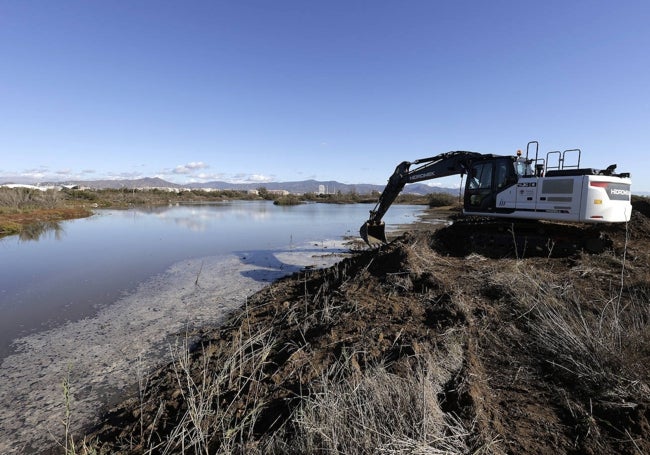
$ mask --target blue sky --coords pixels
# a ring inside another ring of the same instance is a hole
[[[583,166],[601,168],[617,162],[619,171],[631,171],[634,191],[650,191],[650,3],[646,1],[509,1],[429,0],[373,1],[234,1],[60,1],[0,0],[0,182],[30,177],[42,180],[160,177],[177,183],[214,180],[267,182],[311,179],[384,184],[397,163],[457,149],[511,155],[531,140],[540,141],[540,152],[581,147]],[[458,184],[460,177],[429,183]]]

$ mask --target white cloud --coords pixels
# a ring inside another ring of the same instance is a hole
[[[0,171],[0,180],[5,181],[9,181],[21,183],[36,183],[50,181],[79,180],[83,180],[87,174],[91,174],[95,172],[94,170],[85,170],[80,172],[69,169],[52,170],[45,166],[39,166],[41,167],[26,169],[19,172],[4,172]]]
[[[230,183],[267,183],[273,181],[274,177],[272,176],[268,176],[260,174],[237,174],[230,178],[226,180]]]
[[[253,174],[249,176],[249,180],[253,182],[269,182],[273,179],[271,177],[259,174]]]
[[[202,162],[192,162],[185,164],[176,166],[171,173],[184,175],[191,174],[196,171],[201,169],[205,169],[210,166]]]
[[[225,174],[221,173],[211,174],[213,173],[205,173],[201,172],[194,176],[194,178],[205,181],[214,180],[223,180],[226,178]]]
[[[46,175],[48,175],[47,173],[40,171],[41,172],[33,170],[31,171],[27,171],[19,175],[22,177],[40,180],[41,179],[45,178]]]

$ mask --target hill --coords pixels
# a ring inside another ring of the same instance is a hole
[[[359,194],[369,194],[374,191],[379,192],[383,191],[385,185],[363,184],[346,184],[335,181],[322,181],[312,180],[280,182],[246,183],[234,183],[222,181],[213,181],[201,183],[176,184],[159,178],[143,178],[139,179],[99,180],[79,180],[59,182],[40,183],[44,186],[60,184],[75,185],[97,189],[145,189],[149,188],[190,189],[210,189],[246,191],[263,187],[269,190],[285,190],[296,194],[317,193],[323,189],[326,193],[334,194],[338,192],[345,193],[355,192]],[[414,194],[427,194],[437,192],[449,193],[454,195],[458,194],[458,189],[428,186],[420,183],[407,185],[403,193]]]
[[[225,189],[246,190],[264,187],[269,190],[286,190],[292,193],[304,194],[305,193],[317,193],[323,189],[326,193],[334,194],[338,192],[345,193],[355,192],[359,194],[369,194],[374,191],[379,192],[383,191],[385,185],[361,184],[346,184],[334,181],[303,180],[305,181],[277,182],[255,183],[240,183],[240,184],[216,181],[203,183],[199,184],[195,183],[188,185],[192,188],[204,188]],[[434,187],[423,184],[410,184],[405,187],[404,192],[410,194],[427,194],[435,192],[442,192],[454,194],[458,194],[458,189]]]

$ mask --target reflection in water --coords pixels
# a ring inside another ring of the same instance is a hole
[[[250,220],[257,222],[265,221],[271,217],[271,212],[269,212],[266,203],[256,205],[255,210],[251,210],[250,207],[244,206],[240,208],[236,204],[222,203],[217,204],[211,204],[176,206],[178,208],[184,208],[186,211],[179,211],[171,210],[167,207],[154,213],[158,219],[162,221],[171,222],[176,224],[193,232],[203,232],[208,231],[215,222],[225,221],[226,222],[246,222]]]
[[[0,238],[0,359],[10,351],[11,341],[22,335],[92,315],[99,309],[112,304],[125,292],[131,292],[141,283],[179,262],[196,258],[219,257],[225,254],[237,254],[249,266],[255,266],[253,279],[274,279],[267,273],[291,270],[291,263],[282,259],[281,253],[332,239],[340,240],[347,236],[356,236],[360,223],[367,218],[371,204],[332,205],[328,204],[306,204],[289,207],[274,206],[270,201],[237,201],[210,205],[182,205],[121,210],[97,210],[92,217],[62,222],[39,223],[29,226],[20,236]],[[384,219],[388,226],[410,222],[421,207],[396,205]],[[276,258],[263,263],[269,255]],[[266,256],[255,252],[267,252]]]
[[[24,227],[19,234],[19,239],[22,241],[36,241],[41,239],[46,233],[53,231],[56,240],[60,240],[64,231],[59,222],[55,221],[43,221],[41,222],[34,222]]]

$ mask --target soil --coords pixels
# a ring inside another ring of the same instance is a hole
[[[295,421],[306,401],[322,391],[323,377],[331,375],[336,364],[346,364],[345,379],[354,382],[363,372],[382,364],[396,377],[407,377],[421,357],[431,355],[440,360],[441,379],[437,400],[440,411],[464,424],[464,453],[552,454],[565,453],[650,453],[650,309],[650,204],[644,199],[636,199],[630,224],[601,228],[609,248],[598,254],[550,249],[539,254],[505,248],[500,255],[473,250],[465,232],[454,231],[454,225],[417,222],[380,249],[362,249],[332,266],[321,270],[302,270],[273,283],[253,295],[222,325],[202,328],[193,333],[189,369],[194,380],[200,383],[204,371],[218,371],[242,334],[263,334],[271,339],[260,373],[240,390],[226,385],[215,394],[212,401],[231,411],[233,421],[246,419],[255,405],[255,422],[241,439],[238,452],[264,452],[274,438],[299,438],[304,430]],[[101,423],[85,434],[107,453],[143,453],[155,441],[166,441],[189,410],[178,377],[178,363],[171,363],[153,372],[146,389],[105,412]],[[211,454],[220,450],[228,431],[214,431],[206,443]],[[453,215],[439,211],[428,215],[433,218]],[[243,368],[239,376],[254,375]],[[458,361],[453,361],[454,352],[462,353]],[[277,452],[291,452],[290,444]]]

